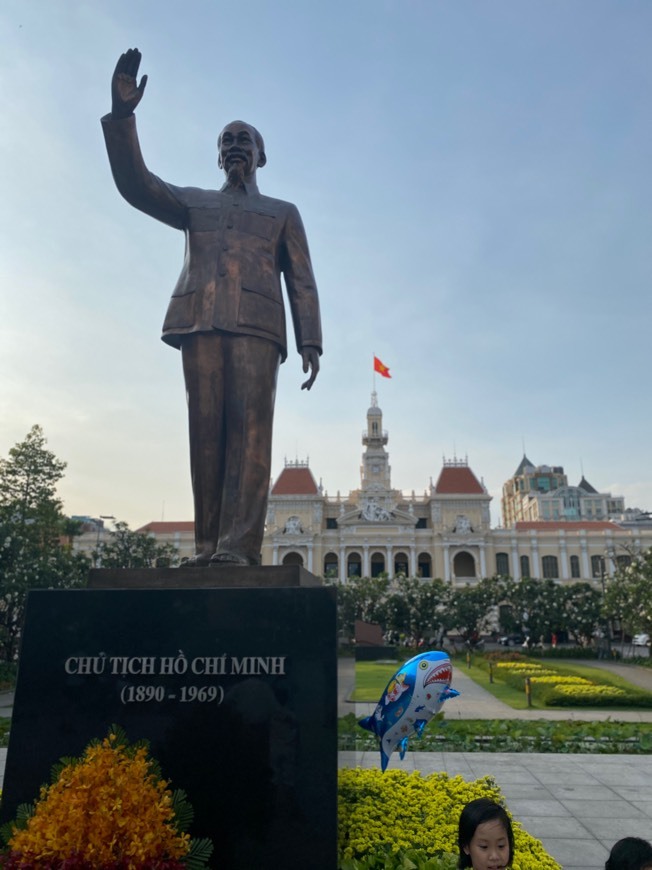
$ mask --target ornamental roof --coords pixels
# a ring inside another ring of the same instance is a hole
[[[435,487],[435,492],[439,494],[485,494],[485,489],[468,466],[460,464],[445,464],[441,471]]]
[[[165,534],[171,534],[175,532],[194,532],[194,522],[190,521],[153,521],[136,530],[140,533]]]
[[[529,460],[525,454],[524,454],[522,459],[514,474],[514,478],[523,475],[525,468],[530,467],[534,467],[533,463]]]
[[[577,487],[582,489],[586,492],[590,494],[598,494],[596,489],[586,480],[583,475]]]
[[[319,495],[318,487],[310,469],[304,465],[287,465],[283,470],[272,487],[271,494],[276,496],[299,495]]]

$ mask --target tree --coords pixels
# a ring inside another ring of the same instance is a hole
[[[414,645],[418,646],[421,640],[428,636],[440,635],[445,626],[445,617],[449,589],[440,579],[424,581],[417,578],[402,577],[395,581],[395,588],[387,597],[384,603],[383,623],[386,630],[394,631],[412,638]]]
[[[549,638],[552,632],[556,632],[566,627],[565,601],[563,588],[550,579],[541,580],[530,578],[524,578],[519,581],[503,585],[507,604],[511,610],[512,624],[521,626],[534,644],[542,637]]]
[[[499,596],[502,586],[497,578],[484,578],[475,586],[468,586],[454,590],[450,600],[449,623],[446,627],[459,629],[464,640],[468,640],[486,628],[491,614],[491,609],[498,604]]]
[[[566,624],[561,623],[555,630],[566,628],[569,632],[573,634],[581,646],[589,645],[595,633],[600,620],[602,594],[585,581],[561,589],[565,599],[564,606]]]
[[[39,588],[71,588],[85,584],[89,561],[82,554],[73,554],[70,547],[61,546],[62,536],[72,533],[56,493],[57,485],[67,465],[46,448],[46,440],[40,426],[34,425],[23,441],[11,448],[7,459],[0,459],[0,656],[9,662],[16,659],[28,590]]]
[[[389,583],[386,575],[373,578],[350,577],[347,583],[337,583],[338,616],[339,630],[353,638],[355,621],[360,620],[367,622],[383,622],[383,601],[386,595]]]
[[[158,544],[153,536],[140,532],[130,530],[127,522],[116,522],[115,531],[111,532],[109,541],[100,543],[98,547],[92,553],[94,564],[103,568],[118,568],[122,569],[147,568],[165,566],[169,566],[176,563],[178,559],[177,549],[169,543]]]
[[[622,564],[607,581],[603,603],[603,613],[610,621],[615,619],[619,620],[623,632],[631,635],[641,632],[652,634],[652,548],[644,552],[633,555],[629,565]]]

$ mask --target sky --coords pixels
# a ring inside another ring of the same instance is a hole
[[[375,353],[393,374],[374,383],[387,429],[393,487],[422,494],[447,459],[465,459],[493,496],[492,519],[498,524],[501,489],[525,453],[534,464],[563,465],[572,485],[584,474],[596,489],[625,497],[627,506],[652,510],[651,300],[652,155],[652,4],[647,0],[369,0],[225,2],[221,0],[2,0],[0,15],[0,457],[39,423],[53,452],[68,465],[59,490],[67,515],[111,515],[135,528],[153,520],[192,520],[185,397],[179,352],[159,341],[161,325],[183,258],[184,235],[131,208],[114,189],[99,122],[110,109],[110,77],[120,53],[138,46],[149,84],[135,115],[147,167],[170,183],[219,189],[223,180],[216,164],[216,135],[227,122],[241,117],[263,132],[268,161],[257,177],[262,193],[297,203],[306,228],[321,301],[324,347],[318,379],[310,392],[299,390],[304,376],[294,347],[279,374],[273,449],[273,478],[288,460],[306,460],[330,496],[357,488]]]

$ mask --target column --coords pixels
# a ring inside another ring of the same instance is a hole
[[[363,545],[363,554],[362,577],[369,577],[371,572],[370,571],[369,550],[369,546],[366,541]]]
[[[417,556],[416,547],[413,543],[410,547],[410,577],[417,577]],[[433,567],[434,570],[434,564]]]
[[[449,544],[444,544],[443,548],[444,560],[444,581],[450,585],[451,579],[449,550]]]
[[[582,577],[588,579],[593,579],[588,554],[588,550],[586,537],[586,533],[582,531],[580,539],[581,561],[581,569]]]
[[[347,579],[346,574],[346,554],[345,547],[343,543],[341,543],[339,553],[339,574],[340,582],[344,583]]]
[[[567,548],[564,529],[559,531],[560,543],[561,578],[564,580],[568,580],[570,576],[569,571]]]
[[[307,564],[307,570],[314,574],[313,567],[313,552],[314,546],[312,541],[307,544],[308,555]]]
[[[486,566],[486,560],[485,543],[481,542],[479,546],[480,562],[480,579],[484,579],[487,575]]]
[[[520,560],[518,550],[517,541],[514,537],[511,542],[511,554],[512,566],[511,575],[514,580],[518,582],[521,578],[520,567]]]
[[[273,565],[277,565],[279,564],[278,559],[278,544],[274,542],[273,547],[273,552],[272,563]]]

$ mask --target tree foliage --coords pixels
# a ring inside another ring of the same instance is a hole
[[[175,564],[178,558],[177,549],[169,543],[159,544],[153,536],[140,532],[130,530],[128,524],[120,521],[116,523],[115,530],[110,533],[110,540],[100,543],[93,553],[94,564],[103,568],[114,568],[126,569],[159,567]]]
[[[496,627],[507,635],[523,631],[536,644],[543,638],[548,643],[553,633],[566,632],[583,646],[590,642],[600,623],[601,593],[584,581],[564,586],[549,579],[524,578],[519,581],[497,576],[461,587],[453,587],[438,579],[432,580],[398,577],[391,582],[384,576],[380,578],[350,578],[348,582],[337,584],[340,628],[352,637],[355,619],[379,623],[385,633],[402,636],[413,644],[436,637],[440,640],[447,632],[459,632],[465,641]],[[620,595],[617,611],[623,615],[626,597],[633,594],[638,601],[652,601],[652,556],[649,556],[645,574],[639,561],[622,570],[629,580],[631,591],[636,576],[636,591]],[[648,622],[643,621],[639,606],[635,630],[641,630],[652,621],[652,614],[648,611]],[[645,589],[649,589],[646,600]]]
[[[67,465],[46,448],[46,439],[40,426],[34,425],[23,441],[11,448],[7,459],[0,459],[0,658],[11,662],[16,659],[28,590],[42,588],[69,588],[85,585],[89,561],[82,555],[73,553],[70,546],[65,544],[76,532],[63,513],[61,503],[55,492]]]
[[[621,564],[607,582],[604,596],[603,613],[608,620],[619,620],[624,633],[633,635],[642,632],[652,635],[652,548],[642,553],[635,554],[628,565]]]

